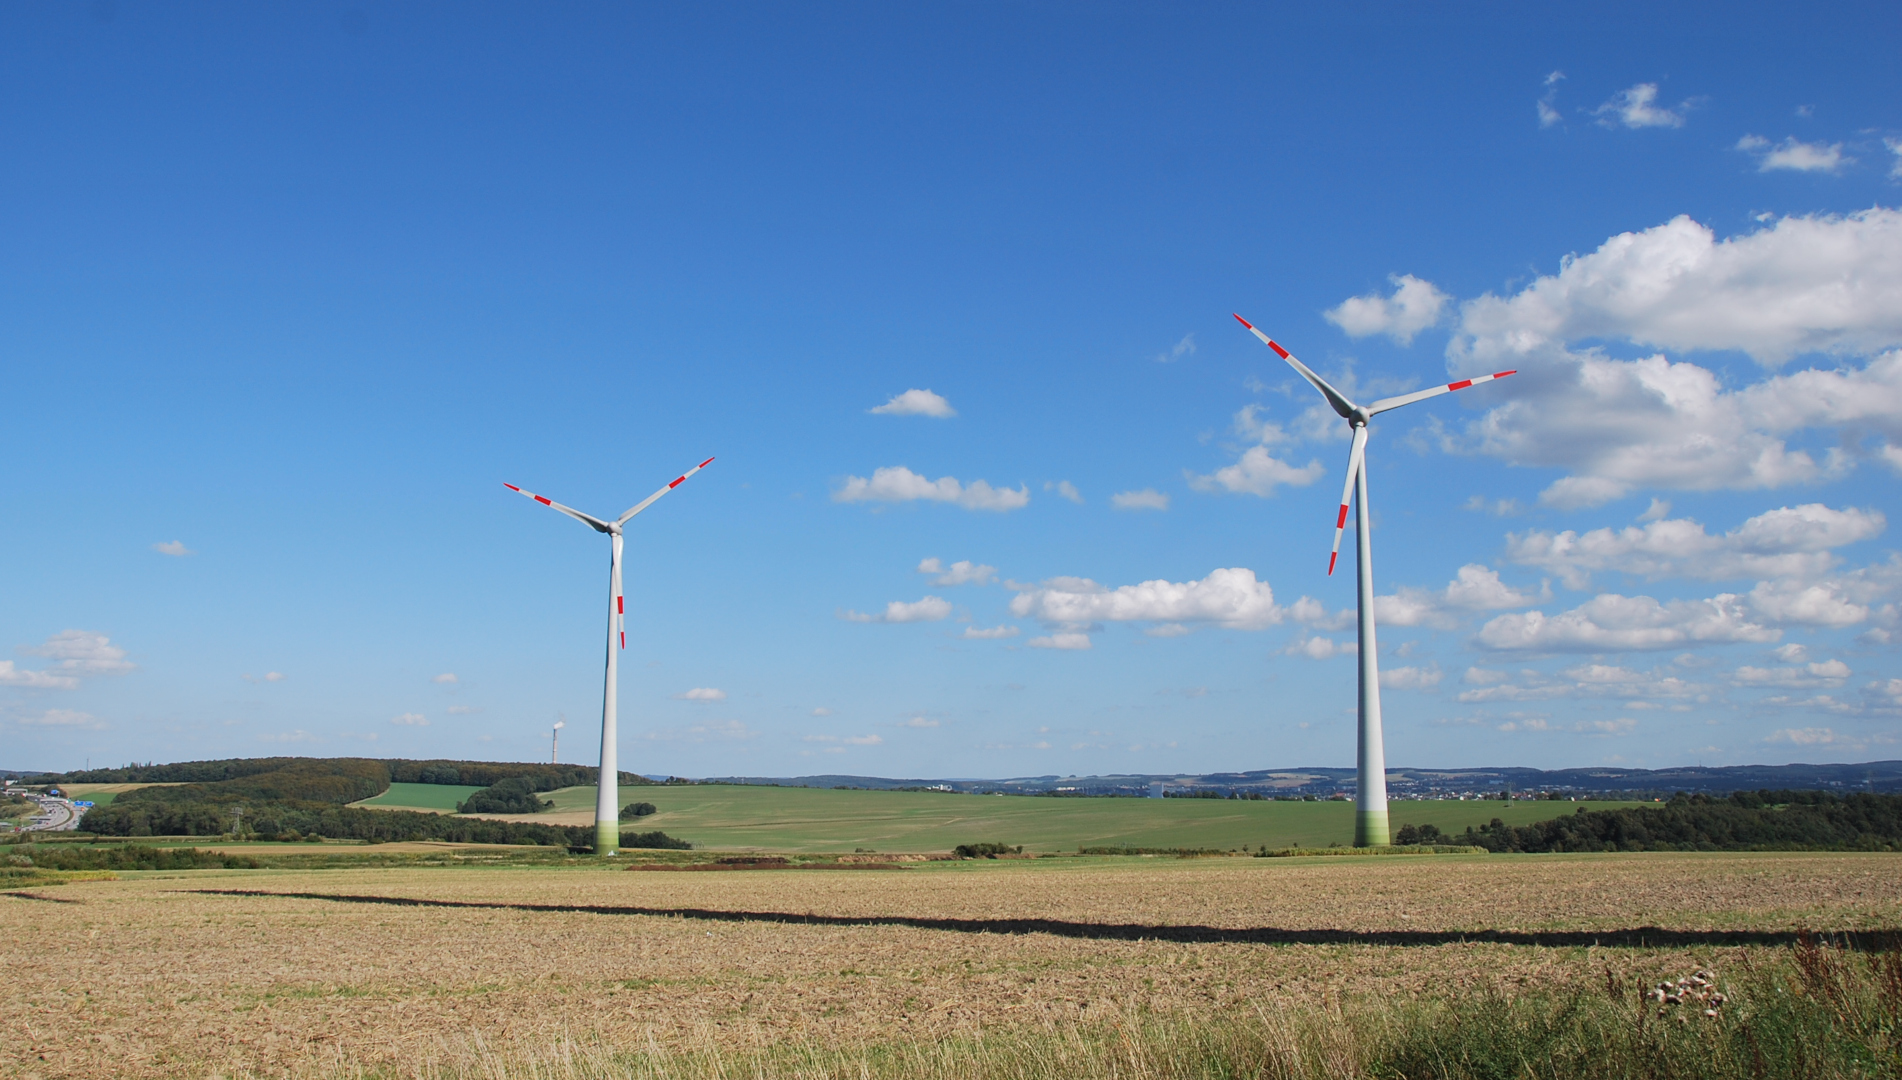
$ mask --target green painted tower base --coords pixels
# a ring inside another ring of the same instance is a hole
[[[1388,813],[1385,809],[1377,811],[1357,811],[1354,843],[1354,847],[1389,846],[1391,842]]]
[[[619,830],[619,822],[615,818],[605,821],[597,819],[595,823],[595,841],[594,854],[602,856],[613,856],[618,854]]]

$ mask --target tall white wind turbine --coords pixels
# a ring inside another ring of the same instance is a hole
[[[1357,539],[1359,698],[1355,846],[1384,846],[1390,843],[1378,674],[1365,449],[1371,417],[1425,399],[1515,374],[1512,369],[1380,400],[1366,406],[1356,405],[1268,336],[1237,314],[1235,318],[1315,387],[1353,430],[1346,481],[1338,510],[1328,574],[1333,574],[1350,502],[1356,507]]]
[[[618,652],[625,648],[624,613],[621,568],[623,549],[623,528],[626,523],[715,459],[709,457],[609,523],[508,483],[504,486],[579,521],[611,537],[610,594],[601,749],[595,825],[595,855],[610,856],[618,853],[619,831],[617,730]]]
[[[551,727],[551,764],[558,764],[558,747],[559,731],[565,727],[565,720],[559,720]]]

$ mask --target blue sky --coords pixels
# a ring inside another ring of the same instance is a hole
[[[1324,574],[1347,432],[1229,313],[1240,312],[1351,393],[1378,396],[1508,367],[1521,375],[1384,416],[1369,446],[1390,764],[1422,766],[1736,763],[1894,758],[1902,704],[1895,517],[1902,451],[1902,82],[1892,55],[1902,19],[1889,4],[1692,11],[1476,4],[1426,18],[1378,7],[891,6],[145,5],[102,1],[1,10],[0,449],[13,474],[0,529],[0,767],[43,767],[285,753],[540,759],[564,716],[563,758],[594,759],[605,613],[606,540],[503,489],[505,481],[611,516],[710,454],[719,458],[629,530],[621,763],[644,773],[984,776],[1349,765],[1353,754],[1352,573]]]

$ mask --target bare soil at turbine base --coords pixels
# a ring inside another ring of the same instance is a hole
[[[1602,980],[1605,966],[1652,979],[1732,963],[1740,949],[1779,947],[1795,929],[1864,931],[1902,927],[1902,855],[1768,853],[1292,859],[1059,859],[916,864],[893,872],[626,873],[617,869],[432,868],[154,873],[0,895],[0,940],[13,994],[0,1026],[0,1072],[47,1077],[315,1073],[368,1066],[405,1074],[478,1045],[484,1053],[532,1057],[569,1038],[621,1046],[752,1048],[791,1038],[843,1045],[1078,1023],[1120,1011],[1191,1017],[1302,1004]]]

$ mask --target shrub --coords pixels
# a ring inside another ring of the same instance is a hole
[[[998,855],[1022,853],[1022,846],[1013,847],[1009,845],[992,842],[982,842],[983,843],[957,845],[952,853],[960,858],[988,858],[995,859]]]
[[[629,820],[650,815],[658,811],[655,805],[649,802],[642,801],[633,803],[621,809],[619,813],[620,820]]]
[[[692,843],[674,838],[659,830],[647,832],[623,835],[620,839],[620,847],[625,848],[685,850],[691,849]]]
[[[534,778],[526,777],[513,777],[496,781],[488,787],[470,795],[468,799],[457,805],[457,812],[464,814],[513,814],[538,813],[552,806],[553,802],[537,798]]]

